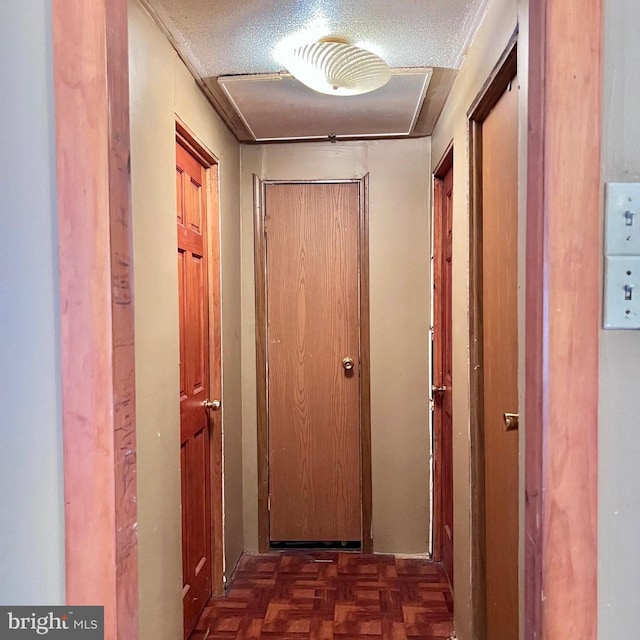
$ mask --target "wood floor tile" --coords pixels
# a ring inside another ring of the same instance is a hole
[[[212,598],[207,604],[190,640],[356,640],[444,640],[451,637],[453,630],[452,599],[445,576],[439,566],[424,560],[395,558],[389,555],[367,555],[350,552],[297,551],[256,555],[246,554],[240,559],[226,597]]]

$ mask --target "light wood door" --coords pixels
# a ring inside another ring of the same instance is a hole
[[[265,204],[267,244],[267,319],[270,541],[358,541],[361,537],[359,367],[358,221],[359,217],[359,186],[354,183],[329,184],[271,184],[266,186]],[[343,358],[353,359],[353,369],[348,370],[343,367]]]
[[[182,503],[184,636],[190,635],[212,591],[211,525],[210,436],[208,411],[203,404],[208,398],[210,373],[209,360],[209,313],[206,238],[206,208],[205,169],[182,145],[176,144],[177,224],[179,295],[181,461]]]
[[[482,124],[482,301],[484,410],[483,417],[484,447],[487,632],[487,639],[518,640],[518,431],[505,431],[504,412],[518,413],[518,330],[517,326],[518,202],[518,94],[516,77]]]
[[[453,167],[451,166],[443,177],[435,179],[435,195],[434,290],[434,316],[433,385],[434,417],[434,514],[436,519],[434,530],[434,550],[436,559],[443,563],[450,582],[453,587],[453,493],[452,386],[452,209]]]

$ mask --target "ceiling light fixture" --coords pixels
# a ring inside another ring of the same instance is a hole
[[[391,74],[390,68],[384,60],[372,52],[337,38],[323,38],[315,43],[294,46],[290,49],[278,47],[277,58],[296,79],[317,92],[338,96],[350,96],[366,93],[382,87],[389,81]]]

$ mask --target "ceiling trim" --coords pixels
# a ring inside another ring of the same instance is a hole
[[[433,68],[432,74],[428,90],[423,106],[416,123],[412,137],[422,137],[431,135],[443,109],[457,75],[458,71],[454,69],[442,68]]]
[[[225,124],[239,142],[252,140],[252,136],[245,124],[228,102],[223,91],[217,87],[211,87],[198,73],[188,59],[181,51],[178,44],[168,28],[151,5],[148,0],[137,0],[150,17],[158,26],[169,42],[196,82]]]

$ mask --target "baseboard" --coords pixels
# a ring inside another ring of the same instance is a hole
[[[427,560],[432,560],[431,554],[427,553],[408,554],[394,553],[393,556],[400,559],[408,559]],[[379,554],[382,555],[389,555],[387,554]]]
[[[223,577],[223,589],[224,595],[227,595],[229,589],[230,589],[234,579],[235,578],[235,574],[241,560],[245,554],[245,551],[242,551],[236,561],[234,566],[228,576],[227,574],[226,567]]]

